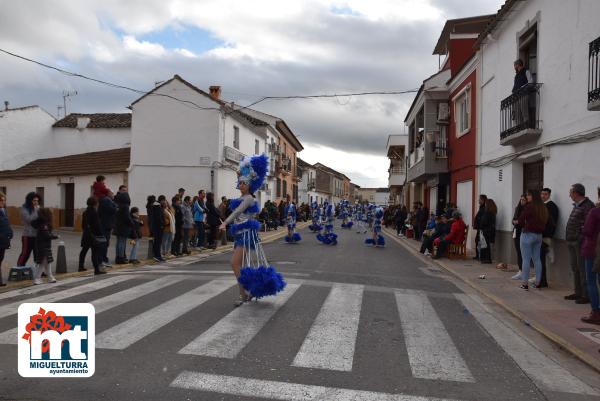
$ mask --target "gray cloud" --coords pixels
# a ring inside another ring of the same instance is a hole
[[[376,20],[355,16],[339,16],[317,7],[302,18],[278,18],[261,21],[266,28],[254,37],[244,38],[248,43],[255,41],[262,51],[232,58],[210,53],[188,58],[171,52],[165,57],[150,57],[129,51],[108,24],[114,23],[123,31],[146,32],[189,21],[173,18],[165,2],[105,2],[75,3],[58,0],[32,5],[26,1],[5,4],[6,11],[0,14],[0,46],[72,70],[113,82],[147,90],[154,86],[154,82],[168,79],[177,73],[201,88],[216,84],[222,86],[225,99],[242,105],[251,103],[262,96],[329,94],[348,92],[405,90],[419,87],[423,79],[437,71],[437,59],[431,53],[445,21],[432,19],[411,21],[394,19]],[[403,132],[403,121],[414,94],[311,100],[265,101],[255,108],[284,118],[301,140],[342,150],[384,156],[387,135]],[[0,54],[3,72],[0,78],[1,96],[15,106],[38,104],[55,114],[57,105],[62,103],[61,90],[74,89],[80,93],[68,105],[70,112],[122,112],[138,95],[129,92],[113,89],[44,69]],[[488,0],[479,2],[430,0],[446,17],[451,18],[496,12],[500,0]],[[288,49],[291,56],[279,59],[268,56],[275,49]],[[275,43],[273,48],[266,47],[270,40]],[[237,43],[228,43],[235,50]]]

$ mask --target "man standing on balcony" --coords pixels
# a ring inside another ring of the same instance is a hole
[[[522,60],[518,58],[514,63],[515,74],[512,92],[514,94],[518,93],[521,88],[529,83],[533,83],[533,79],[531,73],[525,68]],[[515,102],[512,107],[516,109],[513,113],[513,118],[516,126],[525,123],[529,121],[530,109],[529,98],[528,96]]]

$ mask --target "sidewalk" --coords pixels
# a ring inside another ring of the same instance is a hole
[[[580,317],[590,314],[590,304],[580,305],[562,298],[572,292],[570,288],[556,288],[550,282],[550,288],[523,290],[519,288],[520,282],[510,278],[519,270],[514,266],[508,271],[496,270],[496,264],[481,264],[477,261],[471,259],[471,255],[465,260],[450,260],[446,258],[436,260],[426,257],[419,253],[420,243],[412,239],[398,238],[395,231],[385,228],[385,233],[423,259],[429,263],[438,265],[457,278],[470,286],[505,309],[523,322],[536,330],[549,339],[600,372],[600,326],[582,323]],[[485,279],[480,279],[480,275],[485,275]]]
[[[65,245],[67,268],[67,273],[55,275],[59,281],[63,277],[69,277],[89,274],[94,271],[91,262],[91,251],[88,251],[86,259],[85,266],[88,270],[85,272],[78,272],[78,264],[80,248],[81,233],[67,230],[55,230],[54,233],[61,237],[57,240],[53,241],[53,255],[56,262],[57,254],[57,250],[60,242],[63,241]],[[0,270],[4,283],[9,284],[5,287],[0,287],[2,289],[7,289],[32,285],[31,280],[16,281],[8,281],[8,275],[11,267],[15,266],[19,255],[21,251],[21,238],[22,228],[18,226],[12,226],[14,236],[11,242],[12,247],[6,251],[5,257]],[[138,250],[138,259],[142,262],[138,265],[124,264],[126,265],[114,265],[108,272],[123,268],[130,268],[136,266],[142,266],[155,263],[152,259],[147,259],[148,253],[148,238],[146,237],[141,240]],[[288,233],[284,226],[279,229],[265,232],[260,232],[259,235],[264,244],[284,237]],[[192,255],[205,254],[216,254],[228,251],[232,249],[232,242],[227,245],[221,245],[215,250],[204,250],[202,251],[192,250]],[[114,262],[116,237],[112,236],[108,255],[111,262]],[[310,223],[298,223],[298,229],[302,229]],[[33,265],[33,255],[31,255],[27,265]],[[127,257],[131,248],[129,244],[127,246]],[[56,263],[53,262],[53,271],[56,271]]]

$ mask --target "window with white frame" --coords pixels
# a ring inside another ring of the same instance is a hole
[[[239,140],[239,127],[235,126],[234,127],[234,131],[233,146],[234,148],[239,150],[239,145],[240,147]]]
[[[470,128],[470,86],[466,88],[456,97],[454,102],[455,106],[455,124],[456,136],[459,137],[469,132]]]

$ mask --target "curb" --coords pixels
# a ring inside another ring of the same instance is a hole
[[[565,350],[595,370],[600,372],[600,361],[591,358],[585,353],[565,339],[542,326],[534,322],[530,322],[525,315],[506,304],[503,300],[489,293],[483,288],[467,280],[439,261],[428,258],[426,262],[434,264],[469,286],[488,299],[500,306],[519,320],[545,337],[561,348]],[[424,257],[417,251],[397,238],[386,227],[382,230],[390,238],[416,256],[423,260]]]
[[[233,250],[233,244],[227,244],[229,245],[220,246],[216,249],[209,252],[193,251],[188,256],[202,255],[206,257],[221,254]],[[141,267],[153,265],[158,263],[151,259],[142,259],[140,263],[135,265],[130,263],[113,266],[109,271],[116,271],[124,269],[129,269],[133,267]],[[22,280],[24,281],[12,282],[7,282],[5,287],[1,287],[0,293],[2,293],[17,289],[33,286],[32,282],[29,280]],[[94,277],[90,270],[83,272],[76,271],[58,274],[54,275],[58,279],[64,279],[74,277],[80,277],[89,275],[90,277]],[[260,239],[263,244],[272,242],[284,237],[288,232],[284,229],[279,229],[273,234]],[[302,229],[309,225],[309,222],[298,223],[298,229]],[[176,257],[166,261],[179,259]]]

